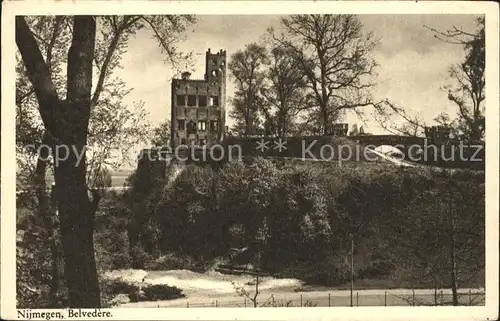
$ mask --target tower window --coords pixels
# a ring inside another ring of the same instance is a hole
[[[199,98],[199,104],[198,102],[199,107],[206,107],[207,105],[207,96],[203,95],[201,95],[197,98]]]
[[[185,106],[186,104],[185,95],[177,95],[177,106]]]
[[[214,120],[212,121],[211,122],[211,130],[213,131],[217,131],[218,123],[218,122]]]
[[[189,121],[187,124],[187,133],[190,134],[190,133],[195,134],[196,132],[196,123],[193,121]]]
[[[199,121],[198,124],[198,130],[201,131],[205,131],[206,129],[206,121]]]
[[[212,103],[211,106],[219,106],[219,97],[217,96],[212,96],[211,99]]]
[[[196,107],[196,95],[188,95],[188,106],[191,107]]]
[[[184,130],[185,128],[185,120],[177,120],[178,128],[178,130]]]

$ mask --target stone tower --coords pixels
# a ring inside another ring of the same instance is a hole
[[[180,79],[173,79],[171,90],[172,95],[171,108],[171,136],[172,148],[182,145],[208,146],[220,142],[223,138],[225,130],[226,86],[226,50],[221,50],[216,53],[212,53],[209,48],[206,53],[205,68],[205,76],[203,80],[195,79],[190,79],[190,73],[184,72]]]

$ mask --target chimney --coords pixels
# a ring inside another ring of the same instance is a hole
[[[189,80],[191,73],[186,71],[187,72],[183,72],[181,75],[183,80]]]

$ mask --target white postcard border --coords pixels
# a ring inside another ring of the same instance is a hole
[[[2,3],[2,91],[1,180],[3,187],[1,191],[1,269],[1,319],[16,319],[15,299],[16,287],[15,243],[16,233],[15,204],[15,109],[10,107],[15,105],[15,56],[14,15],[94,14],[152,14],[181,13],[204,14],[277,14],[309,13],[398,14],[486,14],[486,106],[486,134],[488,145],[486,152],[486,245],[486,295],[484,307],[409,307],[303,308],[264,308],[254,309],[228,308],[121,308],[109,309],[113,314],[112,320],[178,320],[182,319],[197,320],[273,320],[332,319],[355,320],[363,319],[406,320],[438,319],[443,320],[477,320],[496,319],[499,309],[499,264],[499,201],[499,90],[499,6],[493,2],[474,2],[439,1],[427,2],[399,1],[351,1],[347,2],[319,1],[172,1],[79,1],[15,1]]]

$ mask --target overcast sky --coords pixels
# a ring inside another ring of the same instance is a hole
[[[387,98],[398,106],[406,109],[410,114],[422,117],[426,122],[431,123],[433,118],[443,111],[455,114],[455,106],[447,100],[447,95],[441,88],[449,82],[447,72],[450,65],[460,62],[464,55],[462,46],[445,43],[435,39],[432,33],[424,25],[440,30],[445,30],[455,26],[471,31],[475,30],[475,16],[469,15],[361,15],[360,19],[366,32],[372,31],[380,40],[380,44],[372,54],[380,66],[377,70],[377,86],[372,89],[373,98],[377,100]],[[125,99],[132,105],[133,101],[144,100],[152,124],[155,125],[170,118],[170,83],[173,76],[172,67],[165,63],[157,43],[150,32],[145,30],[138,33],[129,41],[129,49],[123,57],[123,70],[116,72],[134,91]],[[244,48],[246,44],[258,41],[265,33],[268,27],[279,27],[280,16],[232,15],[198,16],[198,22],[186,35],[186,40],[181,44],[179,49],[186,52],[193,51],[195,55],[195,71],[191,77],[202,79],[204,74],[204,53],[210,47],[214,52],[224,48],[229,56],[236,51]],[[365,110],[368,120],[365,126],[365,130],[376,134],[385,132],[369,116],[372,110]],[[347,115],[345,121],[350,124],[361,123],[354,115]],[[232,96],[234,89],[232,81],[228,79],[228,98]],[[232,120],[227,118],[228,125],[232,125]]]

